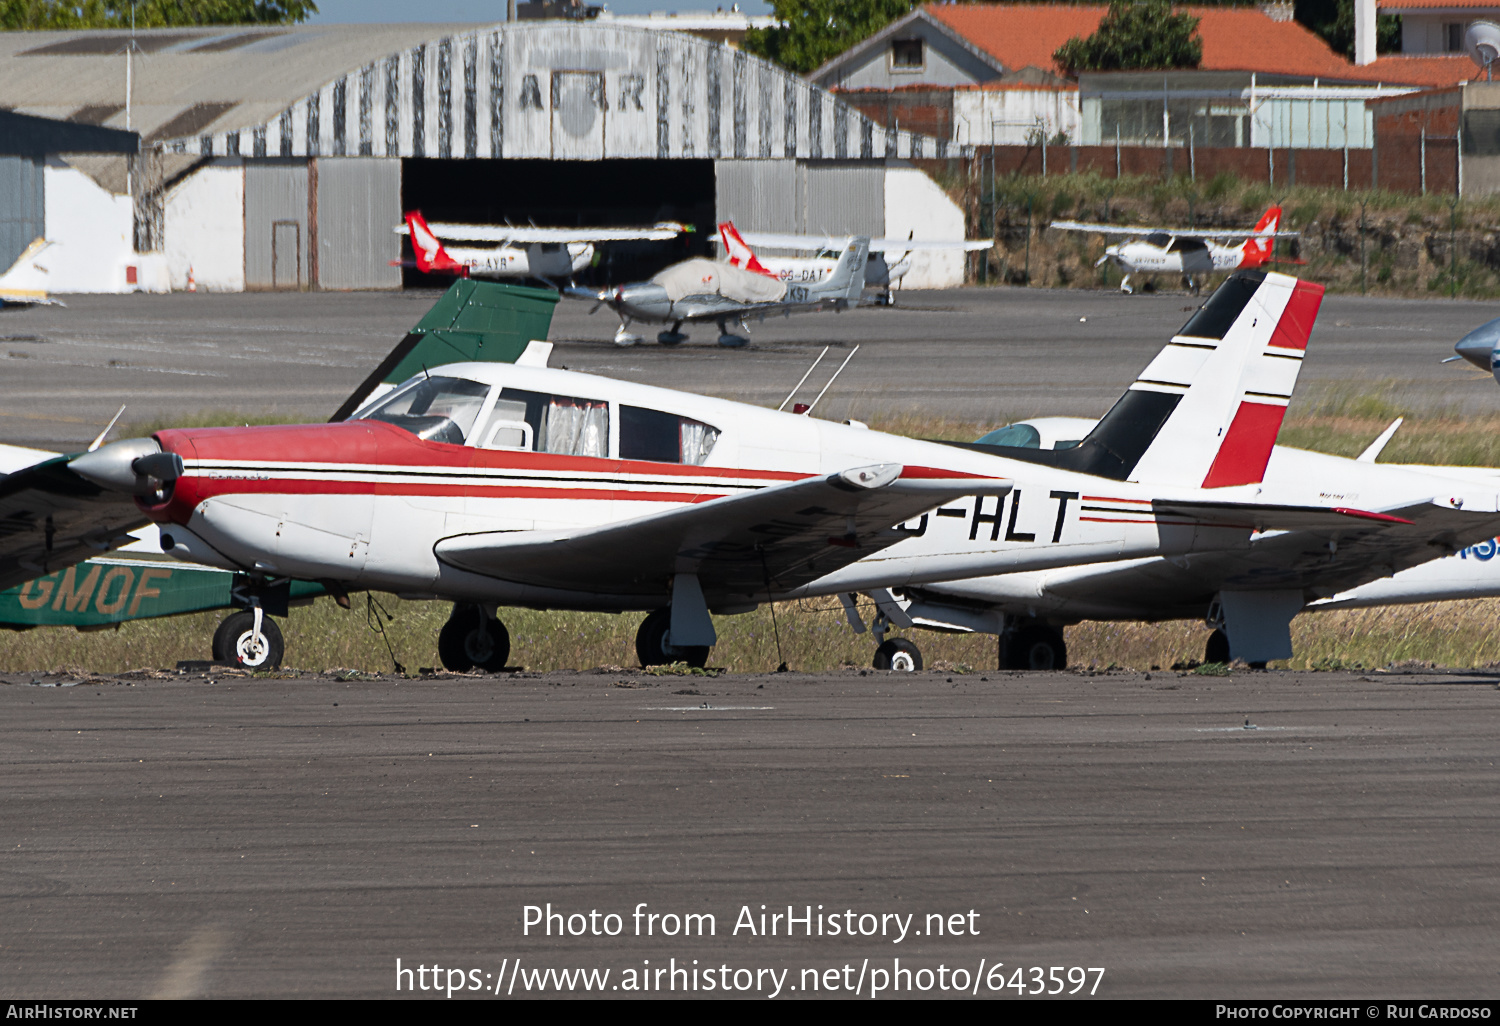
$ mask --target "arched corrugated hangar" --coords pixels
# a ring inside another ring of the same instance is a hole
[[[613,277],[706,248],[715,219],[726,217],[758,230],[886,234],[887,165],[898,159],[947,156],[947,143],[878,125],[818,87],[752,55],[690,35],[599,23],[542,20],[482,27],[338,26],[316,29],[160,31],[140,34],[144,53],[136,61],[135,125],[147,143],[131,175],[137,248],[163,252],[174,288],[192,268],[199,288],[386,288],[400,285],[398,224],[403,208],[419,208],[432,219],[589,226],[683,220],[700,229],[686,240],[635,253],[634,265],[602,269]],[[100,108],[119,93],[120,33],[3,33],[0,103],[58,118]],[[101,122],[117,125],[118,109]]]

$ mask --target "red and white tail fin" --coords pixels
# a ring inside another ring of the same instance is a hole
[[[423,273],[454,273],[467,276],[468,268],[452,259],[428,225],[420,212],[412,211],[405,214],[418,270]]]
[[[1321,286],[1276,273],[1240,270],[1231,275],[1146,368],[1117,403],[1075,449],[1058,452],[1056,465],[1103,477],[1193,489],[1255,484],[1261,482],[1293,390],[1324,290]]]
[[[1206,489],[1260,483],[1290,400],[1324,291],[1323,286],[1276,273],[1242,270],[1229,277],[1131,386],[1133,392],[1152,393],[1169,412],[1130,474],[1130,479]]]
[[[1271,206],[1253,229],[1255,233],[1270,233],[1270,236],[1250,237],[1242,246],[1241,268],[1253,268],[1260,267],[1270,259],[1274,246],[1274,234],[1278,228],[1283,209],[1278,206]]]
[[[741,237],[732,222],[726,221],[718,225],[721,242],[728,257],[728,262],[735,266],[770,277],[778,277],[775,273],[766,268],[758,259],[755,253]]]

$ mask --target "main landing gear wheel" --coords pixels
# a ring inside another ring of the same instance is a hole
[[[719,345],[730,348],[740,348],[748,345],[749,339],[742,336],[727,333],[719,335],[718,342]]]
[[[1031,624],[1001,636],[1000,645],[1001,667],[1010,670],[1063,670],[1067,664],[1067,655],[1064,637],[1061,631],[1044,624]]]
[[[683,662],[691,667],[700,668],[705,667],[711,646],[673,646],[670,640],[670,609],[662,609],[650,613],[641,624],[636,637],[636,652],[642,667],[648,667]]]
[[[675,322],[669,330],[664,330],[657,335],[657,340],[659,344],[667,346],[676,346],[687,340],[689,336],[681,331],[682,322]]]
[[[510,640],[506,629],[501,621],[487,617],[477,606],[470,604],[455,604],[453,611],[439,634],[438,643],[439,656],[444,667],[453,672],[469,672],[476,667],[492,673],[505,669],[510,653]]]
[[[885,640],[877,649],[872,662],[873,668],[880,670],[890,670],[900,672],[915,672],[923,670],[923,660],[918,646],[909,640],[902,638]]]
[[[284,640],[280,629],[269,615],[262,614],[259,636],[255,634],[253,610],[235,612],[225,619],[215,631],[212,642],[213,661],[232,663],[250,670],[273,669],[280,666],[284,655]]]
[[[1221,629],[1216,629],[1210,635],[1206,643],[1204,653],[1204,663],[1211,663],[1228,664],[1231,659],[1229,641],[1225,632]]]

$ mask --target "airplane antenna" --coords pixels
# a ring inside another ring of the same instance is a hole
[[[430,373],[426,366],[423,362],[422,367],[424,374],[424,380],[430,380]]]
[[[825,346],[822,351],[783,402],[777,408],[778,412],[783,411],[809,377],[830,347]]]
[[[86,451],[90,452],[94,452],[100,447],[106,437],[113,428],[127,407],[123,404],[108,424],[91,443]]]
[[[838,369],[825,385],[823,389],[809,406],[804,415],[810,416],[812,410],[826,393],[853,357],[859,351],[860,346],[856,345],[850,352]]]

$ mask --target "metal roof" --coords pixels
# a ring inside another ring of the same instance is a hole
[[[949,142],[884,128],[800,77],[759,58],[694,36],[605,22],[535,21],[482,26],[417,24],[151,30],[137,33],[130,124],[148,146],[183,154],[260,157],[338,155],[594,159],[617,157],[868,159],[947,156],[958,152]],[[0,32],[0,105],[26,113],[123,128],[127,35],[116,31]]]
[[[358,67],[418,43],[469,29],[469,25],[396,24],[250,29],[244,27],[141,30],[136,35],[139,52],[133,57],[131,127],[149,142],[187,132],[160,130],[183,118],[191,122],[190,132],[249,125],[267,120],[316,89],[339,71]],[[97,31],[0,32],[0,107],[66,120],[85,107],[89,123],[125,128],[125,53],[129,38],[127,32]]]

